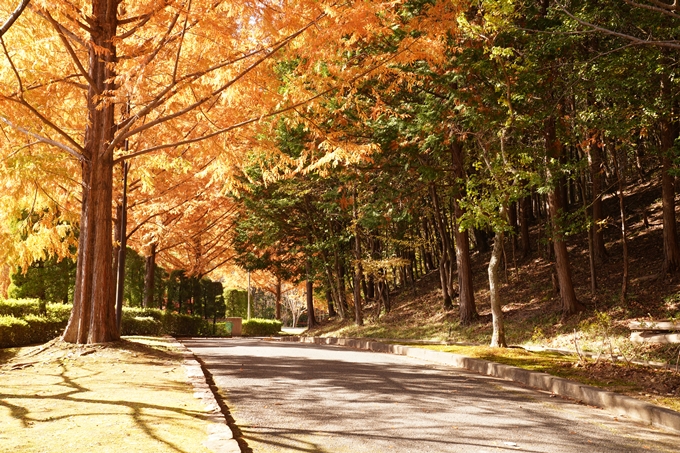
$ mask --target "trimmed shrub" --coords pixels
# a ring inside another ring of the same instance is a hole
[[[282,329],[282,322],[277,320],[256,318],[251,318],[253,319],[243,321],[242,328],[242,336],[266,336],[275,335]]]
[[[47,303],[46,308],[46,314],[47,318],[60,321],[67,322],[70,317],[72,310],[72,304],[54,303]]]
[[[36,299],[0,301],[0,348],[21,346],[47,342],[61,335],[67,325],[72,309],[72,304],[49,303],[45,304]],[[169,313],[160,309],[123,307],[123,314],[121,329],[121,335],[162,335],[166,334],[178,336],[230,336],[231,332],[227,330],[225,323],[218,323],[213,328],[213,323],[200,317],[183,314]]]
[[[23,318],[17,318],[13,316],[0,316],[0,347],[10,347],[23,346],[31,344],[45,343],[59,336],[63,331],[66,326],[67,321],[63,321],[52,319],[42,316],[38,316],[30,314]]]
[[[9,299],[5,300],[0,300],[0,316],[13,316],[17,318],[20,318],[30,314],[37,315],[45,314],[46,308],[46,303],[38,299]]]
[[[155,336],[163,334],[163,324],[158,320],[150,316],[126,317],[124,315],[121,325],[121,335],[148,335]]]

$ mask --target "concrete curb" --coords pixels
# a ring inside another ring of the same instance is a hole
[[[194,397],[203,401],[206,407],[208,414],[206,418],[209,423],[208,428],[208,439],[204,442],[204,446],[216,453],[241,453],[240,447],[235,439],[231,430],[212,391],[201,366],[192,353],[180,342],[172,337],[171,343],[178,348],[178,354],[182,356],[183,360],[183,364],[187,377],[187,382],[193,386],[194,392]]]
[[[312,337],[281,337],[280,341],[285,341],[342,346],[352,348],[407,356],[438,363],[475,372],[480,374],[512,381],[557,395],[565,397],[593,406],[602,408],[618,416],[624,416],[654,426],[680,432],[680,413],[623,395],[543,373],[530,371],[516,367],[450,353],[360,339]]]

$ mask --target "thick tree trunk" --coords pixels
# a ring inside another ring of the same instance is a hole
[[[63,336],[64,341],[75,343],[101,343],[117,340],[119,336],[115,316],[112,261],[112,211],[113,155],[107,151],[107,145],[112,141],[114,130],[114,104],[100,98],[108,92],[115,90],[113,64],[117,56],[113,42],[116,35],[118,2],[114,0],[92,0],[91,39],[89,54],[89,78],[93,82],[88,91],[88,123],[84,139],[84,159],[82,163],[82,204],[77,268],[73,310]]]
[[[465,228],[461,231],[458,225],[458,220],[462,217],[463,212],[458,201],[462,198],[461,188],[458,193],[454,198],[454,229],[457,265],[459,289],[460,312],[459,316],[461,324],[467,325],[474,321],[478,316],[474,295],[472,268],[471,264],[468,232]],[[455,178],[461,180],[465,177],[463,161],[463,153],[462,144],[455,142],[452,147],[452,155]]]
[[[677,133],[677,126],[665,120],[661,122],[661,136],[662,186],[663,239],[664,253],[663,274],[676,274],[680,269],[680,249],[678,245],[675,206],[675,188],[674,183],[675,177],[670,174],[672,167],[672,162],[669,155],[673,146]]]
[[[550,165],[547,165],[547,175],[554,185],[548,193],[548,207],[551,221],[553,245],[555,254],[557,277],[562,305],[563,316],[568,316],[582,311],[585,307],[577,300],[574,289],[568,253],[562,229],[562,220],[563,210],[561,204],[561,189],[559,185],[559,178],[555,178]],[[556,160],[560,157],[562,147],[556,136],[554,117],[546,121],[545,134],[547,156]]]
[[[493,332],[490,347],[507,347],[506,337],[505,339],[503,316],[502,309],[502,303],[500,293],[500,285],[499,266],[503,249],[504,236],[502,232],[497,232],[495,236],[494,242],[488,268],[488,273],[490,293],[490,298],[492,317],[492,322]]]
[[[156,250],[157,244],[153,242],[150,247],[149,254],[146,258],[145,263],[145,269],[144,292],[143,305],[145,308],[149,307],[153,307],[154,303],[155,277],[156,263],[155,265],[156,257]]]

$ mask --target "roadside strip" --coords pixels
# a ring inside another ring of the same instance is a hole
[[[456,354],[400,345],[367,340],[343,338],[307,337],[291,337],[277,338],[277,340],[349,347],[357,349],[408,356],[467,370],[482,374],[512,381],[544,391],[581,402],[585,404],[602,408],[618,416],[624,416],[654,426],[680,432],[680,413],[623,395],[572,381],[545,373],[531,371],[520,368]]]

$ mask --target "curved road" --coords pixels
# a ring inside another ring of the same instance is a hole
[[[508,382],[406,357],[326,346],[247,339],[189,339],[181,341],[203,361],[213,377],[248,445],[247,451],[258,453],[285,452],[327,453],[334,452],[370,453],[387,452],[497,452],[524,451],[545,453],[560,452],[680,452],[680,436],[671,434],[628,421],[618,420],[605,411],[577,404]]]

